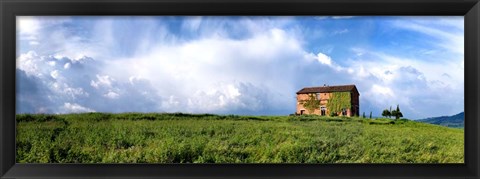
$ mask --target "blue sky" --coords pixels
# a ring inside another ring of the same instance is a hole
[[[116,16],[38,17],[17,16],[17,113],[67,113],[90,112],[177,112],[252,115],[284,115],[294,113],[296,104],[296,92],[304,87],[330,85],[355,84],[360,92],[360,110],[368,115],[372,111],[374,116],[380,116],[382,110],[399,104],[404,116],[412,119],[455,114],[464,111],[464,16],[443,17],[381,16],[305,16],[292,17],[282,16],[263,16],[250,17],[238,16],[170,16]]]

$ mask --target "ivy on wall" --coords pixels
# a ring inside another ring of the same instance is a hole
[[[348,109],[352,108],[351,107],[351,93],[349,92],[332,92],[332,93],[329,100],[327,104],[327,109],[329,109],[331,113],[332,112],[336,113],[341,111],[343,108]]]
[[[315,98],[317,97],[313,94],[309,94],[309,99],[307,100],[303,100],[302,103],[303,107],[310,113],[308,114],[312,114],[314,111],[314,110],[319,108],[320,106],[320,101]]]

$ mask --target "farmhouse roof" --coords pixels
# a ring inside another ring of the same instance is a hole
[[[339,85],[337,86],[327,86],[311,87],[307,87],[302,89],[295,94],[299,94],[316,93],[333,92],[344,92],[351,91],[349,92],[357,91],[358,94],[358,90],[357,90],[355,85]]]

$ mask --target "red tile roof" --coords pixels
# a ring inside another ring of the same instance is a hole
[[[295,94],[319,93],[330,92],[341,92],[352,91],[356,91],[358,92],[355,85],[340,85],[336,86],[329,86],[311,87],[307,87],[302,89]]]

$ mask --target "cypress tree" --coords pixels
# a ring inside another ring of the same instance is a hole
[[[397,106],[397,107],[395,111],[395,117],[397,121],[400,117],[403,117],[403,115],[400,110],[399,107],[398,103]]]

